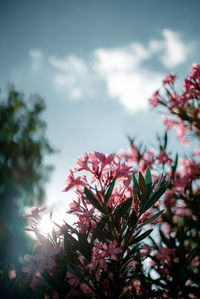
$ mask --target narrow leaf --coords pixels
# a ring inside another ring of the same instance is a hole
[[[115,225],[118,221],[127,211],[130,207],[132,203],[132,198],[128,198],[120,207],[119,209],[115,209],[114,215],[116,216],[114,218],[112,224]]]
[[[145,186],[145,181],[143,176],[141,172],[139,170],[139,186],[142,193],[143,199],[145,200],[148,194],[146,184]]]
[[[173,246],[170,241],[170,240],[167,239],[164,234],[160,229],[159,232],[159,233],[161,237],[162,242],[169,248],[172,248]]]
[[[149,235],[153,230],[154,229],[150,229],[145,232],[141,234],[141,235],[134,239],[133,240],[130,245],[132,245],[141,241]]]
[[[85,187],[84,188],[84,192],[87,198],[93,206],[99,210],[100,212],[105,213],[104,209],[95,197],[91,190],[90,190]]]
[[[137,215],[135,211],[133,211],[129,219],[129,222],[132,227],[134,227],[136,224],[138,219]]]
[[[78,237],[79,239],[78,244],[79,242],[79,250],[88,261],[92,260],[91,259],[91,247],[87,240],[86,236],[80,233],[79,233]]]
[[[133,172],[132,178],[133,176],[133,181],[136,188],[137,194],[140,200],[141,200],[141,198],[140,189],[136,178]]]
[[[138,228],[142,228],[141,227],[146,225],[150,223],[159,217],[160,217],[164,210],[162,210],[160,211],[148,219],[140,225],[139,224]]]
[[[167,131],[165,132],[164,141],[164,150],[166,150],[168,139]]]
[[[154,192],[156,192],[160,186],[162,182],[163,178],[163,173],[160,178],[156,187],[155,188]]]
[[[95,229],[94,230],[93,235],[91,241],[92,242],[96,239],[100,231],[101,232],[102,232],[108,220],[108,217],[104,215],[98,223]]]
[[[150,199],[146,202],[145,203],[141,211],[141,213],[144,213],[145,212],[157,202],[164,193],[166,190],[169,184],[168,182],[166,183],[165,183],[155,192],[153,194]]]
[[[112,235],[111,231],[104,229],[103,231],[99,231],[97,236],[98,240],[100,240],[104,242],[108,239],[109,240],[114,240],[114,236]]]
[[[105,196],[104,200],[105,204],[107,203],[112,193],[116,180],[115,178],[110,185]]]
[[[176,154],[175,161],[174,160],[174,165],[172,167],[172,177],[174,177],[174,173],[175,174],[178,162],[178,154]]]
[[[152,185],[152,180],[151,173],[149,168],[148,166],[146,171],[145,178],[145,184],[148,185]]]

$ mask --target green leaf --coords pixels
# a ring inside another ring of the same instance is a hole
[[[194,257],[197,256],[200,250],[200,248],[198,247],[194,247],[196,248],[192,249],[187,257],[186,264],[186,266],[189,265]]]
[[[105,229],[103,230],[98,232],[97,239],[103,241],[104,243],[106,239],[110,240],[114,240],[115,239],[111,231]]]
[[[64,246],[65,258],[67,262],[73,264],[77,264],[77,260],[75,258],[74,249],[72,248],[72,244],[71,240],[68,235],[68,234],[65,233],[64,236]]]
[[[79,250],[88,261],[91,261],[91,247],[87,240],[86,236],[80,233],[79,233],[78,237],[79,241],[78,239],[79,246]]]
[[[171,244],[170,240],[167,239],[161,230],[159,230],[159,233],[161,237],[162,242],[169,248],[172,248],[173,246],[173,244]]]
[[[105,214],[98,223],[95,229],[94,230],[93,235],[91,241],[92,242],[96,239],[100,231],[101,232],[102,232],[108,220],[108,218]]]
[[[118,206],[115,210],[114,215],[115,216],[112,223],[114,226],[119,220],[128,210],[131,206],[132,202],[132,198],[128,198],[118,209]]]
[[[140,189],[136,178],[134,174],[134,172],[132,175],[134,184],[136,188],[137,194],[140,200],[141,200],[141,198]]]
[[[148,219],[140,225],[139,224],[138,228],[142,228],[141,227],[146,225],[150,223],[156,219],[162,214],[164,210],[162,210],[160,211]]]
[[[141,172],[139,170],[139,186],[142,193],[142,196],[144,200],[147,198],[148,193],[144,178]]]
[[[176,154],[175,161],[174,160],[174,165],[172,167],[172,176],[174,179],[174,174],[175,174],[178,162],[178,154]]]
[[[136,224],[138,219],[137,215],[135,211],[134,210],[130,216],[129,221],[129,222],[132,227],[134,227]]]
[[[77,232],[78,238],[78,240],[77,240],[70,234],[66,231],[64,231],[64,236],[66,239],[66,241],[70,242],[72,247],[70,247],[70,244],[64,243],[66,247],[65,249],[67,250],[69,254],[73,247],[73,250],[72,255],[74,254],[74,250],[76,250],[80,252],[88,261],[90,261],[91,255],[91,247],[87,240],[86,236],[82,234]]]
[[[137,243],[141,241],[149,235],[153,230],[154,229],[150,229],[140,235],[134,239],[133,240],[130,245],[136,244]]]
[[[105,196],[104,200],[105,204],[107,203],[112,193],[116,180],[115,178],[110,185]]]
[[[95,197],[91,190],[90,190],[85,187],[84,188],[84,192],[87,198],[92,205],[100,211],[100,212],[105,213],[105,211],[103,207],[98,201]]]
[[[145,202],[145,203],[141,211],[141,213],[144,213],[156,203],[164,193],[168,187],[169,183],[167,182],[165,183],[155,192],[153,194],[149,200]]]
[[[161,184],[163,179],[163,174],[162,174],[158,182],[158,183],[155,188],[154,191],[155,193],[157,191]]]
[[[145,178],[145,184],[148,185],[152,185],[152,180],[151,173],[149,168],[148,166],[146,171]]]

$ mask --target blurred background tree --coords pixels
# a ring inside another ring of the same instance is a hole
[[[8,92],[5,99],[0,98],[0,287],[3,287],[10,265],[14,264],[17,271],[19,262],[19,257],[24,255],[33,243],[24,231],[26,221],[23,216],[25,207],[30,205],[41,204],[44,200],[45,191],[44,185],[53,167],[44,165],[44,156],[55,151],[50,147],[46,134],[46,125],[45,121],[41,119],[41,114],[45,108],[44,100],[40,96],[36,95],[31,96],[26,100],[24,94],[16,90],[14,86],[9,86]]]

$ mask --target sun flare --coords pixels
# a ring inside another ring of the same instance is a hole
[[[41,232],[42,233],[46,235],[51,234],[54,227],[56,229],[55,225],[50,218],[50,216],[49,215],[45,215],[43,216],[42,217],[42,218],[39,223],[39,228]]]

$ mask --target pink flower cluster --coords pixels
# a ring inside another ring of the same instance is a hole
[[[72,227],[66,223],[60,227],[59,233],[54,230],[47,238],[42,235],[38,229],[37,224],[41,217],[42,209],[32,208],[31,213],[25,216],[33,219],[33,227],[26,229],[34,231],[39,241],[34,250],[34,254],[25,256],[26,264],[23,268],[23,272],[31,288],[47,292],[50,298],[71,298],[78,296],[97,299],[102,298],[116,298],[120,295],[124,298],[136,298],[140,296],[147,298],[198,298],[199,290],[200,270],[199,242],[200,186],[199,182],[200,174],[200,148],[195,149],[190,158],[180,158],[167,150],[168,137],[166,133],[164,138],[157,137],[159,144],[158,149],[149,149],[140,144],[138,147],[134,140],[130,140],[130,149],[117,155],[96,152],[88,153],[78,158],[76,166],[71,168],[64,191],[75,189],[78,198],[70,203],[68,213],[77,217]],[[163,121],[168,131],[176,127],[178,139],[188,147],[190,139],[185,137],[189,131],[194,132],[196,137],[200,138],[200,64],[194,64],[190,70],[191,74],[185,79],[182,94],[177,94],[174,89],[175,77],[173,73],[163,79],[163,87],[167,92],[167,101],[158,90],[152,96],[149,103],[154,107],[160,105],[166,109],[172,117],[164,116]],[[9,273],[11,279],[15,279],[15,274],[12,267]],[[155,234],[149,236],[155,224],[158,229]],[[139,169],[139,176],[135,175],[134,169]],[[152,274],[152,270],[158,274],[156,278]],[[150,237],[146,243],[146,237]]]
[[[167,130],[177,127],[178,137],[181,142],[186,146],[189,146],[189,140],[184,138],[188,130],[189,131],[193,131],[198,137],[200,133],[200,108],[199,104],[200,98],[200,64],[193,64],[190,70],[191,75],[187,77],[184,81],[183,88],[183,93],[181,94],[176,93],[173,86],[175,82],[175,77],[172,73],[164,78],[163,83],[164,88],[166,89],[169,100],[168,101],[164,100],[161,96],[159,91],[156,91],[153,95],[149,100],[150,104],[154,107],[162,105],[167,108],[169,113],[176,116],[173,118],[168,118],[166,115],[163,120]]]
[[[98,188],[98,193],[99,197],[96,196],[97,200],[101,200],[105,194],[111,182],[115,179],[121,182],[121,187],[123,184],[124,188],[119,188],[118,192],[116,187],[114,193],[120,193],[119,196],[123,197],[124,193],[131,192],[130,181],[131,181],[132,165],[126,162],[122,163],[117,156],[112,154],[108,155],[97,152],[90,153],[86,153],[83,157],[79,157],[77,161],[77,166],[73,167],[70,171],[70,175],[66,179],[67,186],[64,190],[65,192],[75,187],[78,198],[82,201],[84,205],[87,204],[83,200],[84,187],[90,187],[96,185],[92,188]],[[82,175],[75,177],[78,173],[83,171],[88,175]]]

